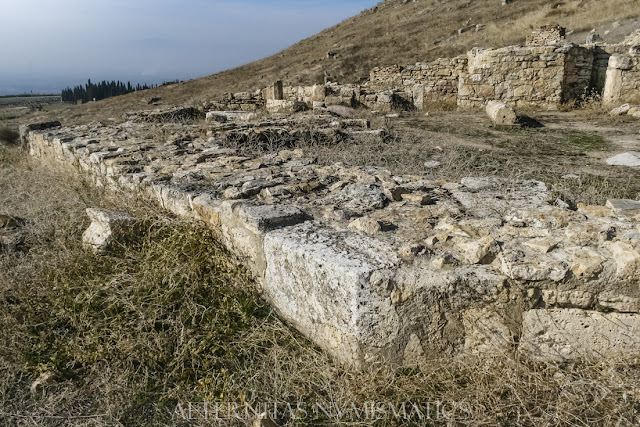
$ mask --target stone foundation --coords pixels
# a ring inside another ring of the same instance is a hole
[[[467,178],[458,183],[430,181],[418,176],[394,176],[385,169],[319,165],[298,150],[251,158],[202,138],[198,126],[127,122],[117,127],[88,126],[50,129],[27,128],[25,135],[31,154],[46,161],[66,164],[98,185],[151,199],[178,216],[198,219],[217,231],[223,243],[251,269],[264,296],[284,319],[339,360],[363,368],[374,362],[410,366],[436,358],[475,354],[506,354],[546,360],[604,357],[640,352],[640,231],[635,204],[612,200],[608,206],[583,206],[575,212],[548,204],[551,196],[543,183],[534,181],[510,182],[489,178]],[[176,135],[165,141],[148,140],[149,126],[160,126]]]

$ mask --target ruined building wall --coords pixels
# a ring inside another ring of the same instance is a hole
[[[547,25],[533,31],[531,35],[527,37],[526,42],[527,46],[542,46],[559,44],[565,42],[566,29],[557,25]]]
[[[603,98],[605,102],[610,104],[623,103],[635,103],[640,102],[640,52],[632,47],[628,54],[612,55],[609,60],[605,88]]]
[[[592,83],[592,76],[594,69],[594,50],[588,48],[577,46],[572,46],[568,51],[565,60],[565,69],[563,87],[563,102],[583,99],[588,96],[593,92]]]
[[[467,63],[466,55],[453,58],[441,58],[428,63],[418,63],[404,68],[399,66],[383,67],[374,68],[371,72],[367,88],[374,92],[380,92],[392,90],[408,93],[420,94],[421,98],[413,100],[417,107],[421,108],[422,103],[433,101],[455,101],[458,90],[458,80],[460,75],[466,67]],[[422,85],[418,92],[414,91],[415,85]]]
[[[236,93],[225,93],[221,99],[206,106],[208,110],[239,111],[245,111],[250,112],[259,110],[265,106],[264,100],[260,94],[258,94],[247,92],[240,92]]]
[[[460,76],[458,92],[458,105],[465,108],[472,107],[481,107],[488,100],[501,100],[516,106],[535,105],[551,109],[557,108],[563,100],[563,90],[565,78],[565,63],[570,47],[546,46],[512,46],[499,49],[487,50],[475,48],[468,53],[468,69]]]
[[[315,85],[311,86],[287,86],[283,87],[283,99],[289,101],[298,101],[305,102],[310,107],[312,107],[314,102],[324,102],[326,94],[325,93],[325,85]]]
[[[606,102],[640,102],[638,63],[640,36],[634,35],[621,44],[612,45],[590,42],[585,47],[565,42],[563,28],[556,26],[546,26],[534,32],[527,40],[527,46],[513,46],[496,49],[475,48],[466,55],[453,58],[442,58],[426,63],[421,62],[408,66],[377,67],[370,71],[370,80],[362,85],[342,85],[330,82],[325,85],[283,87],[280,81],[262,91],[262,98],[305,102],[309,107],[318,102],[384,111],[413,109],[422,110],[428,104],[434,102],[457,102],[458,106],[465,108],[483,107],[489,100],[500,100],[516,107],[531,106],[546,109],[557,109],[561,104],[603,94]]]

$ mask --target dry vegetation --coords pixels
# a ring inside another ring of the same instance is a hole
[[[356,425],[505,425],[604,425],[631,426],[640,424],[640,368],[638,360],[606,360],[596,363],[541,364],[507,358],[443,360],[413,369],[394,370],[378,366],[360,373],[341,366],[285,324],[263,303],[246,271],[223,248],[212,233],[199,224],[176,220],[142,201],[98,191],[77,177],[30,159],[18,147],[0,143],[0,213],[25,218],[26,251],[0,253],[0,426],[120,426],[209,425],[200,419],[189,422],[171,416],[179,402],[269,402],[346,407],[372,402],[442,402],[459,407],[455,420],[413,418],[409,421],[390,417],[373,422],[356,418],[351,410],[341,422]],[[34,122],[53,115],[66,124],[120,120],[124,111],[148,108],[143,99],[158,95],[166,104],[193,103],[219,96],[222,92],[258,88],[280,77],[292,83],[311,83],[322,78],[325,70],[343,81],[356,81],[376,65],[411,63],[464,52],[473,45],[495,46],[521,42],[530,29],[554,21],[577,31],[637,14],[636,0],[587,1],[519,1],[501,8],[498,0],[423,0],[405,4],[390,0],[273,56],[217,75],[82,106],[46,105],[44,111],[0,110],[0,140],[12,143],[19,122]],[[594,101],[578,111],[535,115],[546,127],[503,130],[489,127],[483,115],[436,111],[428,115],[409,113],[396,120],[373,118],[373,127],[386,129],[390,137],[324,144],[312,138],[295,140],[322,162],[385,166],[398,173],[418,173],[453,180],[472,175],[497,175],[513,179],[538,178],[553,186],[557,196],[570,203],[602,203],[608,197],[639,198],[640,179],[626,168],[602,170],[602,158],[618,148],[610,137],[638,134],[637,121],[598,119],[603,109]],[[88,224],[83,209],[97,206],[119,209],[150,220],[142,241],[98,257],[81,248],[81,234]],[[334,425],[338,420],[304,418],[281,420],[289,425]],[[452,36],[455,30],[471,24],[486,24],[484,31]],[[258,152],[279,148],[281,141],[274,141],[246,148]],[[424,161],[440,161],[439,168],[425,169]],[[43,374],[52,377],[29,390]],[[338,52],[337,59],[327,59],[327,51]],[[578,174],[580,179],[562,179],[565,174]],[[213,425],[243,425],[239,420]]]
[[[172,416],[178,403],[197,402],[277,402],[311,409],[317,402],[328,408],[332,402],[343,409],[368,402],[445,402],[449,415],[455,410],[456,425],[637,425],[640,406],[640,371],[637,360],[607,360],[597,363],[540,364],[503,358],[436,361],[420,368],[397,370],[376,367],[360,373],[340,366],[277,318],[257,295],[252,281],[223,249],[210,232],[199,225],[174,219],[139,201],[127,200],[124,195],[105,195],[62,170],[55,170],[25,156],[18,148],[0,148],[0,213],[27,218],[27,252],[0,254],[0,353],[0,424],[8,426],[116,426],[209,425],[203,420],[186,421]],[[89,205],[123,209],[150,219],[148,231],[138,244],[119,248],[99,258],[81,248],[80,236],[87,224],[83,209]],[[365,425],[441,425],[445,419],[419,419],[415,412],[409,421],[389,416],[374,422],[360,419],[349,410],[341,421]],[[285,419],[286,425],[335,425],[338,419],[316,419],[311,411],[306,420]],[[44,374],[54,375],[35,388],[33,383]],[[238,421],[212,425],[244,425]]]
[[[343,83],[355,82],[368,77],[371,69],[377,66],[398,64],[402,65],[465,53],[474,46],[493,47],[522,43],[531,30],[542,25],[557,23],[582,34],[594,28],[612,30],[612,23],[640,16],[636,0],[562,0],[558,1],[538,0],[516,1],[506,6],[500,6],[500,0],[422,0],[403,4],[403,0],[387,0],[360,14],[271,56],[227,71],[181,83],[79,106],[69,105],[55,114],[67,124],[109,119],[120,120],[124,111],[151,108],[145,100],[156,96],[166,104],[198,104],[221,97],[222,93],[261,89],[279,78],[287,84],[311,84],[323,81],[325,72]],[[480,32],[473,30],[457,35],[458,29],[477,24],[486,25]],[[329,58],[327,52],[335,52],[336,56]]]

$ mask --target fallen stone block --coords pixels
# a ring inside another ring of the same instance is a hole
[[[350,118],[354,115],[355,111],[353,108],[341,105],[330,105],[326,107],[327,112],[328,111],[334,115],[345,118]]]
[[[495,124],[502,125],[513,125],[517,124],[517,117],[513,109],[506,104],[500,101],[488,101],[486,108],[486,113]]]
[[[85,247],[97,253],[103,252],[115,244],[125,244],[130,242],[140,235],[140,220],[127,214],[100,209],[92,208],[87,208],[86,212],[89,218],[92,222],[88,229],[83,233],[82,240]]]

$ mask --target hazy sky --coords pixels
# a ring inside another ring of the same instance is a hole
[[[94,80],[129,80],[133,83],[156,83],[168,80],[193,78],[210,74],[267,56],[377,4],[378,0],[127,0],[0,0],[0,41],[0,95],[28,92],[58,91],[64,87],[86,82],[87,78]]]

